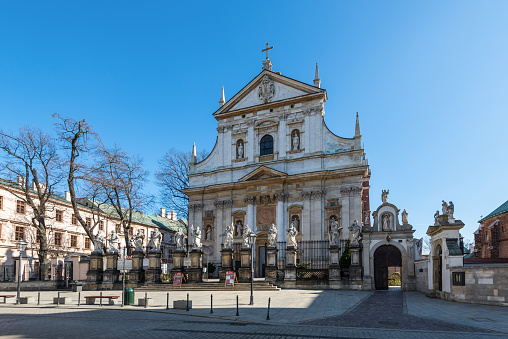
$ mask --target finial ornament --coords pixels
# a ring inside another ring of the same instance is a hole
[[[319,77],[318,63],[316,63],[315,77],[314,80],[314,86],[320,88],[321,81]]]
[[[355,133],[355,137],[357,137],[361,136],[360,129],[359,117],[358,112],[356,112],[356,116]]]
[[[269,50],[274,48],[272,47],[274,46],[270,46],[269,48],[269,43],[266,43],[266,48],[261,50],[263,51],[261,52],[265,52],[266,50],[266,60],[269,60],[268,53]]]
[[[382,190],[382,203],[386,203],[388,202],[388,198],[389,190]]]
[[[224,86],[222,86],[222,88],[220,100],[219,103],[221,108],[225,103],[225,97],[224,90]]]
[[[265,70],[272,71],[272,64],[270,60],[269,61],[268,52],[271,49],[273,49],[273,46],[269,47],[269,45],[267,42],[266,46],[268,46],[264,49],[262,49],[262,52],[265,52],[266,50],[267,56],[266,54],[266,59],[267,60],[263,61],[263,65],[262,69]]]

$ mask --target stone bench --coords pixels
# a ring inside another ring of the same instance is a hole
[[[20,297],[20,304],[26,304],[33,303],[35,302],[35,298],[33,297]]]
[[[142,298],[138,298],[138,306],[145,306],[145,299],[144,297]],[[146,305],[147,307],[152,305],[152,298],[147,298],[146,301],[147,301],[147,305]]]
[[[60,300],[57,299],[59,299],[58,297],[54,297],[53,300],[53,304],[59,304],[63,305],[64,304],[68,304],[72,303],[72,298],[70,297],[60,297]]]
[[[94,305],[95,303],[95,299],[100,299],[101,297],[101,296],[85,296],[87,306],[88,305]],[[121,298],[118,296],[103,296],[102,295],[102,299],[108,299],[108,303],[109,305],[113,305],[115,304],[115,300]]]
[[[0,298],[3,298],[3,303],[6,303],[6,299],[10,298],[14,298],[17,296],[15,295],[0,295]]]
[[[185,310],[187,309],[186,304],[187,304],[187,300],[174,300],[173,303],[173,309],[178,309]],[[192,302],[190,299],[188,302],[188,308],[189,310],[192,309]]]

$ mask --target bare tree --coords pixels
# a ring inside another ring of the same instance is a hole
[[[7,186],[7,190],[32,210],[31,225],[37,230],[36,237],[39,244],[38,252],[39,266],[39,279],[48,280],[48,262],[48,220],[53,218],[47,214],[52,211],[54,206],[49,202],[54,192],[55,188],[63,179],[63,172],[60,167],[61,163],[54,139],[44,132],[37,128],[22,127],[17,135],[0,131],[0,149],[4,151],[4,160],[1,168],[11,176],[17,177],[17,186],[11,187]]]
[[[192,154],[191,152],[183,152],[172,148],[164,154],[164,155],[159,161],[159,170],[156,174],[157,183],[160,185],[160,192],[162,203],[175,211],[184,218],[188,220],[188,196],[182,192],[185,189],[189,187],[189,166]],[[207,153],[204,149],[196,156],[198,162],[205,158]]]

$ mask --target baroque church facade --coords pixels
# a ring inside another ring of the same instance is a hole
[[[189,175],[189,186],[185,192],[189,198],[189,224],[201,229],[202,241],[209,262],[221,263],[221,253],[222,235],[227,225],[234,225],[235,243],[241,243],[243,226],[248,225],[257,235],[254,255],[256,274],[260,274],[258,257],[262,259],[264,253],[259,250],[268,242],[268,230],[273,223],[278,229],[277,241],[286,241],[286,230],[292,222],[298,231],[297,241],[328,240],[330,225],[337,220],[342,228],[341,239],[349,239],[348,227],[356,220],[363,223],[369,214],[369,185],[370,171],[362,146],[358,114],[354,134],[349,138],[337,136],[327,126],[324,119],[327,96],[326,90],[321,88],[317,63],[313,86],[272,71],[272,62],[267,57],[260,73],[226,103],[223,88],[220,103],[220,107],[213,115],[217,121],[217,141],[211,153],[202,162],[196,162],[194,146]],[[189,233],[189,244],[193,240]]]

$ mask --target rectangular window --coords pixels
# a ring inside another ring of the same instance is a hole
[[[76,246],[77,248],[77,236],[75,235],[71,235],[70,242],[71,242],[70,246],[75,248]]]
[[[89,229],[91,226],[91,218],[86,218],[86,225]]]
[[[72,214],[72,223],[73,225],[77,225],[77,219],[75,215],[76,214]]]
[[[3,196],[0,196],[0,210],[4,209],[3,208]]]
[[[24,227],[18,226],[16,226],[15,233],[15,241],[24,240]]]
[[[56,210],[56,221],[58,222],[62,222],[63,218],[63,211],[60,210]]]
[[[54,245],[57,246],[61,246],[62,235],[63,234],[59,232],[55,232],[54,235]]]
[[[90,238],[86,237],[85,236],[84,247],[86,249],[90,249]]]
[[[26,205],[24,201],[20,200],[17,200],[17,203],[16,212],[21,214],[25,214],[26,209]]]
[[[102,231],[104,230],[104,224],[103,220],[100,220],[99,223],[99,230]]]

